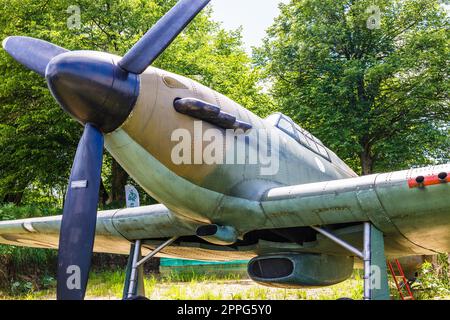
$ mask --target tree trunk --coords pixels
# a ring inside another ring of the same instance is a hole
[[[363,151],[360,156],[361,165],[362,171],[362,175],[369,175],[373,173],[373,163],[374,161],[372,153],[371,155],[371,150],[370,146],[366,145],[363,147]]]
[[[112,158],[112,174],[111,185],[110,202],[114,202],[123,206],[125,203],[125,190],[124,188],[127,182],[129,176],[116,161]]]
[[[107,204],[108,204],[109,196],[109,195],[104,185],[103,179],[101,179],[100,188],[99,198],[99,202],[101,203],[103,207]]]
[[[21,202],[23,197],[24,192],[22,190],[21,192],[11,193],[5,195],[3,201],[5,203],[12,203],[17,206],[20,205]]]
[[[18,207],[21,203],[24,195],[25,190],[29,184],[29,182],[27,181],[16,181],[13,185],[8,188],[11,191],[7,193],[0,196],[4,197],[3,198],[3,203],[12,203]]]

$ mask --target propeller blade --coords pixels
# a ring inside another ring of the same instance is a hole
[[[4,39],[2,45],[5,50],[17,61],[29,69],[44,77],[46,68],[51,59],[63,53],[67,52],[69,51],[46,41],[22,36],[12,36]]]
[[[95,233],[102,163],[104,138],[102,133],[91,124],[86,124],[84,132],[78,146],[71,172],[68,189],[65,201],[60,231],[57,278],[57,299],[64,300],[82,300],[85,294],[91,262]]]
[[[140,74],[157,58],[195,17],[211,0],[181,0],[167,13],[132,47],[118,63],[121,68],[131,73]]]

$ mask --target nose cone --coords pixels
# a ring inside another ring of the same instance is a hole
[[[105,133],[114,131],[125,121],[135,105],[139,92],[139,78],[136,74],[128,73],[116,65],[115,61],[120,58],[109,54],[87,51],[74,51],[59,55],[50,61],[47,67],[45,75],[51,92],[63,109],[82,124],[92,123]]]

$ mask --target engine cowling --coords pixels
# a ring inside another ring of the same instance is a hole
[[[353,257],[336,256],[321,254],[297,253],[295,254],[283,254],[259,256],[252,259],[248,265],[248,274],[252,280],[263,285],[268,286],[286,288],[305,288],[327,286],[339,283],[350,277],[353,271],[354,260]]]

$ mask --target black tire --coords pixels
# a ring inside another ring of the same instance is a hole
[[[149,300],[149,299],[143,296],[133,296],[131,297],[123,299],[125,300]]]

